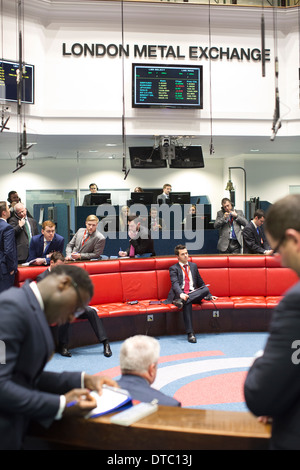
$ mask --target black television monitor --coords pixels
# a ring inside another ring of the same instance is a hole
[[[163,168],[168,166],[166,160],[161,159],[160,150],[152,147],[129,147],[130,160],[131,164],[131,168],[140,169],[148,169]]]
[[[190,204],[190,192],[171,192],[169,196],[170,204]]]
[[[168,65],[138,64],[134,63],[132,66],[132,108],[160,108],[176,108],[203,109],[203,65]]]
[[[18,102],[17,77],[17,72],[19,68],[19,63],[0,59],[0,101],[4,100],[9,101]],[[21,82],[21,101],[25,103],[32,104],[34,103],[34,66],[29,64],[25,64],[25,70],[23,73],[23,78]]]
[[[201,146],[196,146],[184,147],[176,146],[175,151],[175,159],[172,159],[169,166],[171,168],[204,168],[204,161],[203,154]]]
[[[131,195],[131,199],[132,203],[137,204],[151,205],[153,202],[153,193],[151,192],[132,192]]]
[[[91,205],[112,204],[111,203],[111,193],[91,193]]]

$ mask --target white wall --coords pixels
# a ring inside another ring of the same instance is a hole
[[[94,8],[99,8],[96,16],[88,19],[86,8],[82,19],[73,19],[72,12],[66,17],[52,19],[51,15],[26,18],[24,47],[26,61],[36,65],[36,104],[27,108],[28,131],[37,134],[71,134],[85,133],[121,135],[122,96],[121,76],[122,64],[121,58],[62,57],[62,42],[70,45],[76,42],[114,44],[121,44],[120,4],[116,2],[95,2]],[[77,189],[79,173],[79,188],[87,188],[90,182],[97,182],[100,187],[111,188],[160,187],[166,182],[171,182],[174,191],[190,191],[192,195],[207,194],[211,200],[213,218],[220,205],[221,198],[228,195],[224,188],[228,179],[228,166],[243,166],[247,171],[248,198],[253,195],[272,202],[287,193],[289,184],[300,184],[299,156],[287,162],[264,154],[255,160],[248,155],[226,159],[207,156],[204,169],[180,171],[176,170],[131,170],[125,182],[120,160],[81,160],[77,169],[76,154],[73,161],[61,159],[28,160],[26,166],[13,175],[16,160],[1,160],[0,182],[2,198],[12,189],[18,190],[24,201],[27,189]],[[274,66],[273,19],[271,9],[266,12],[266,47],[271,49],[271,62],[267,62],[265,79],[261,75],[261,63],[225,59],[212,62],[212,94],[214,135],[270,135],[270,127],[274,106]],[[132,48],[133,44],[158,44],[179,45],[185,54],[189,45],[208,46],[208,9],[190,5],[174,5],[170,15],[170,5],[146,5],[125,3],[125,42]],[[188,112],[175,110],[135,110],[131,108],[131,62],[150,62],[154,60],[133,58],[125,58],[126,131],[134,135],[154,134],[167,135],[210,134],[209,75],[209,61],[194,61],[204,65],[204,110]],[[297,28],[297,13],[280,11],[278,40],[280,73],[279,80],[282,113],[284,117],[281,135],[298,135],[300,122],[298,69],[299,59],[298,54],[299,32]],[[222,11],[218,7],[212,10],[212,45],[227,47],[260,48],[260,9],[227,8]],[[4,58],[17,59],[16,44],[16,23],[12,12],[6,12],[4,24]],[[237,193],[236,206],[243,208],[243,174],[235,170],[232,174]],[[177,60],[156,58],[155,63],[173,63]],[[10,124],[12,132],[18,127],[13,115]],[[186,57],[184,64],[193,62]]]

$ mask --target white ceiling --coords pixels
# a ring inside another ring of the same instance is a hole
[[[87,158],[106,159],[110,158],[121,159],[123,156],[123,140],[122,136],[104,135],[99,136],[91,135],[33,135],[27,134],[27,143],[34,143],[28,153],[27,159],[34,159],[53,158],[62,159]],[[222,158],[244,156],[251,155],[251,157],[274,155],[299,158],[300,140],[300,136],[288,137],[279,136],[279,132],[273,142],[268,136],[212,136],[212,140],[214,149],[214,154],[210,155],[210,136],[195,136],[187,141],[192,145],[201,145],[204,158]],[[18,154],[18,145],[19,147],[18,135],[5,129],[0,135],[0,159],[8,160],[15,159]],[[133,146],[153,146],[155,141],[154,136],[145,136],[126,136],[125,141],[126,155],[129,156],[128,147]]]

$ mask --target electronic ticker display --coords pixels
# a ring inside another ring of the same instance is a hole
[[[203,89],[202,66],[160,65],[138,64],[132,64],[132,104],[133,108],[148,107],[159,107],[203,109]]]
[[[19,64],[15,62],[0,59],[0,100],[11,101],[18,102],[18,97],[17,78],[19,71]],[[25,103],[34,104],[34,66],[26,63],[21,82],[21,101]]]

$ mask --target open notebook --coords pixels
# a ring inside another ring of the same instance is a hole
[[[100,396],[96,391],[92,391],[90,394],[96,398],[97,403],[97,407],[90,411],[84,418],[93,418],[116,411],[120,411],[132,406],[132,400],[129,394],[126,390],[107,386],[103,385],[102,393]]]

